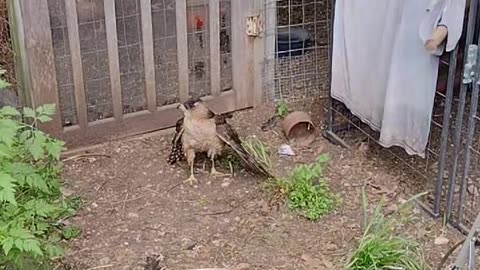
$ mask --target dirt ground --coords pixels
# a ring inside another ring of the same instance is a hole
[[[293,148],[298,154],[292,158],[275,158],[276,166],[281,176],[297,164],[309,162],[322,153],[327,153],[331,159],[326,179],[332,190],[340,195],[343,201],[338,210],[316,222],[311,222],[290,212],[284,205],[276,203],[262,188],[265,180],[256,178],[243,171],[237,171],[233,178],[210,179],[208,174],[202,171],[202,161],[197,166],[197,174],[201,183],[193,187],[180,183],[188,177],[188,169],[185,163],[174,166],[168,166],[165,160],[169,152],[172,134],[164,136],[142,137],[131,140],[111,142],[89,151],[97,155],[66,161],[64,177],[67,192],[79,195],[85,200],[85,207],[69,222],[80,225],[83,234],[71,243],[66,262],[80,269],[142,269],[147,256],[153,255],[160,258],[164,267],[155,269],[193,269],[223,267],[233,269],[341,269],[362,233],[360,227],[362,215],[361,188],[366,180],[373,184],[367,189],[372,206],[385,196],[389,206],[410,196],[402,193],[398,178],[386,169],[374,165],[361,151],[347,150],[331,144],[320,136],[309,148]],[[456,230],[443,228],[440,220],[433,220],[419,209],[415,209],[415,222],[406,226],[405,231],[409,236],[421,242],[425,249],[427,260],[430,264],[438,263],[440,258],[461,236]],[[279,130],[262,132],[259,126],[274,113],[269,107],[235,113],[231,123],[241,135],[255,135],[269,144],[273,153],[285,140]],[[448,245],[434,245],[434,239],[443,234],[451,241]]]

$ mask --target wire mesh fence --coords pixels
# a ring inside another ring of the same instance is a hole
[[[7,89],[0,90],[0,107],[7,105],[18,107],[20,104],[17,92],[16,85],[14,63],[14,54],[11,42],[10,29],[10,24],[8,14],[7,0],[0,0],[0,68],[5,70],[4,78],[13,85]]]
[[[264,71],[266,75],[264,100],[273,101],[281,99],[293,102],[309,99],[328,96],[329,82],[329,53],[331,21],[331,0],[265,0],[265,17],[267,22],[265,31],[266,49],[265,53],[266,57]]]
[[[330,98],[331,51],[335,0],[265,0],[265,83],[264,100],[269,101],[285,100],[290,103],[321,98],[325,106],[325,124],[327,137],[343,144],[368,150],[366,155],[375,166],[385,168],[400,181],[405,192],[412,194],[429,192],[420,202],[434,217],[443,215],[460,228],[469,228],[477,214],[480,201],[480,134],[476,126],[478,119],[478,90],[475,86],[479,77],[477,72],[474,80],[465,81],[463,72],[469,45],[476,44],[480,33],[478,22],[478,3],[473,0],[467,6],[463,35],[456,50],[441,55],[428,143],[425,158],[409,155],[400,147],[383,148],[378,143],[380,134],[351,113],[347,107],[340,102]]]
[[[378,166],[382,166],[386,168],[395,176],[399,178],[406,193],[428,192],[429,195],[423,198],[422,205],[435,216],[443,216],[461,229],[466,229],[471,225],[478,213],[480,179],[478,174],[480,159],[480,138],[476,124],[478,120],[478,70],[473,80],[468,80],[469,74],[463,74],[465,57],[471,44],[478,44],[475,39],[479,37],[478,20],[478,3],[472,1],[467,9],[467,14],[464,26],[464,34],[456,50],[450,53],[445,53],[440,60],[439,72],[428,143],[425,158],[409,155],[400,147],[383,148],[378,144],[379,134],[378,130],[374,130],[354,116],[345,105],[336,100],[332,99],[328,106],[327,129],[327,135],[332,139],[347,145],[367,148],[370,160]]]

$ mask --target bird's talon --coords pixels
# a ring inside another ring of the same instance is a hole
[[[212,170],[210,174],[210,176],[215,177],[223,177],[230,176],[230,175],[219,172],[215,170]]]
[[[198,181],[194,176],[190,176],[187,180],[184,181],[184,183],[187,183],[191,185],[192,186],[197,183],[198,183]]]

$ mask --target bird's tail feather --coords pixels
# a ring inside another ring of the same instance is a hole
[[[259,162],[249,153],[248,153],[242,145],[234,141],[230,141],[225,139],[226,138],[221,138],[231,149],[235,151],[242,161],[254,172],[263,176],[270,178],[274,176]]]
[[[172,141],[172,145],[170,153],[167,159],[167,163],[171,165],[172,165],[179,161],[183,158],[183,147],[181,137],[183,133],[183,130],[179,130],[175,135]]]

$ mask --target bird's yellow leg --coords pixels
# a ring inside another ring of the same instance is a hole
[[[193,151],[189,151],[187,154],[187,161],[190,166],[190,176],[186,181],[185,179],[184,183],[188,183],[191,185],[195,185],[193,184],[198,183],[198,180],[195,178],[194,173],[194,164],[195,154]]]
[[[219,172],[215,169],[215,155],[212,155],[211,158],[212,166],[210,175],[214,177],[223,177],[228,176],[230,175]]]

